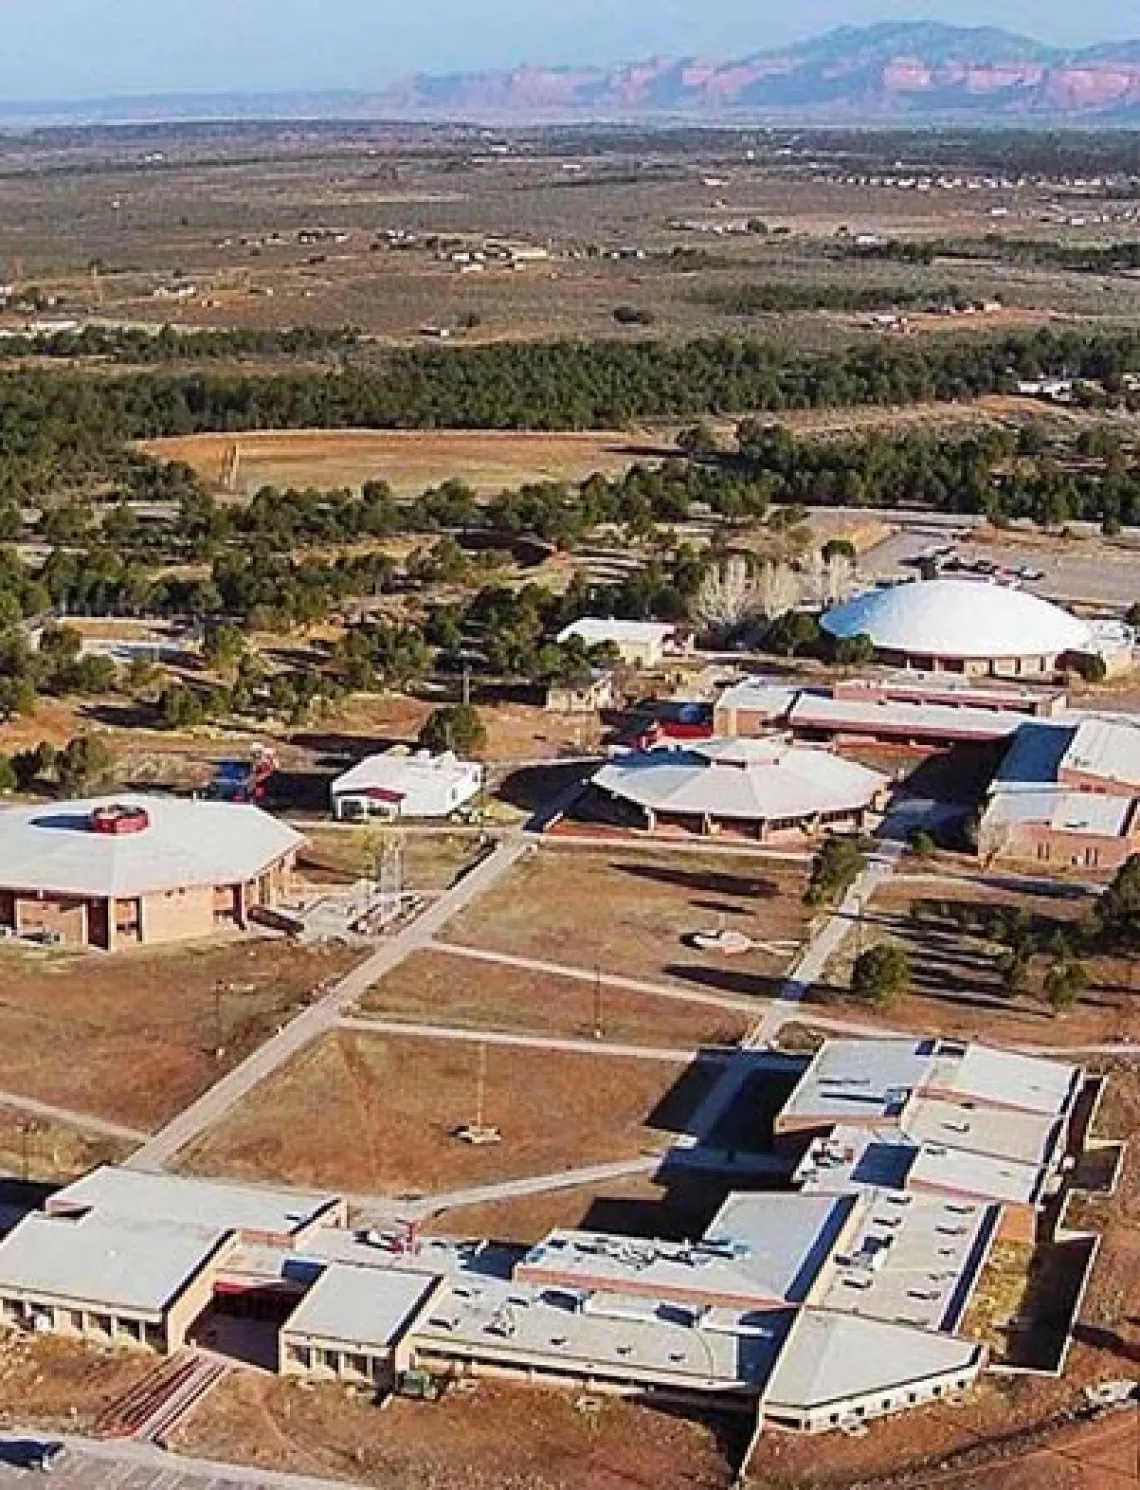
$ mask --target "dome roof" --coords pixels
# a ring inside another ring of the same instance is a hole
[[[867,634],[879,650],[957,659],[1052,656],[1089,647],[1092,628],[1068,612],[1032,594],[985,581],[945,579],[909,583],[867,593],[828,613],[822,620],[823,629],[838,639]]]

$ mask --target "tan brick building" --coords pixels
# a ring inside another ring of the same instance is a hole
[[[203,938],[227,928],[245,929],[257,908],[272,909],[288,896],[295,856],[304,839],[293,830],[255,806],[160,797],[130,796],[16,808],[0,812],[0,926],[10,935],[111,951],[127,946]]]

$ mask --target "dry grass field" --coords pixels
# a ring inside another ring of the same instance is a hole
[[[206,1089],[301,1008],[313,990],[346,972],[361,956],[343,949],[301,949],[284,942],[252,939],[181,949],[127,951],[112,957],[37,953],[8,947],[0,958],[0,1091],[33,1098],[143,1130],[157,1127]]]
[[[358,1012],[393,1019],[569,1038],[590,1038],[594,1035],[596,990],[593,980],[580,981],[431,951],[411,958],[363,996]],[[606,1041],[683,1049],[705,1045],[737,1043],[749,1025],[746,1014],[604,986],[601,990],[601,1028]]]
[[[639,978],[758,998],[772,994],[790,960],[787,953],[759,946],[744,957],[716,960],[686,945],[691,934],[722,922],[768,945],[801,940],[809,922],[802,900],[808,869],[776,860],[646,848],[605,852],[568,847],[547,850],[521,865],[483,900],[458,918],[448,929],[448,940],[480,948]]]
[[[341,1033],[311,1047],[267,1082],[182,1157],[184,1167],[195,1172],[284,1183],[345,1193],[397,1195],[479,1185],[664,1151],[714,1077],[711,1070],[645,1061],[491,1046],[486,1051],[485,1121],[502,1129],[501,1145],[474,1148],[453,1137],[454,1129],[475,1119],[480,1050],[475,1043]]]
[[[43,1429],[80,1433],[90,1431],[102,1412],[155,1369],[154,1356],[137,1350],[96,1349],[59,1337],[17,1336],[6,1340],[0,1355],[0,1426],[7,1428],[33,1424]]]
[[[179,1431],[172,1447],[178,1452],[324,1478],[339,1478],[385,1490],[629,1490],[638,1487],[687,1485],[693,1490],[718,1490],[730,1481],[724,1441],[712,1427],[615,1398],[600,1398],[595,1411],[581,1411],[574,1394],[485,1382],[450,1392],[440,1403],[428,1406],[395,1399],[380,1417],[367,1396],[245,1373],[231,1376],[207,1398]]]
[[[527,433],[443,431],[314,431],[248,432],[237,436],[211,434],[146,442],[143,447],[158,459],[189,463],[210,487],[221,487],[224,469],[236,445],[240,461],[235,493],[250,496],[266,484],[284,488],[358,488],[368,480],[386,480],[398,496],[414,496],[445,479],[461,479],[482,496],[533,481],[581,481],[594,472],[616,476],[641,458],[668,453],[668,442],[647,432]]]
[[[1048,895],[965,882],[960,885],[887,884],[865,909],[861,934],[863,947],[885,940],[904,947],[911,958],[913,979],[907,996],[880,1015],[838,990],[846,989],[861,937],[852,935],[828,971],[826,986],[812,997],[867,1021],[918,1033],[1016,1043],[1069,1046],[1140,1038],[1140,1011],[1134,991],[1135,971],[1124,957],[1095,956],[1081,959],[1090,983],[1075,1009],[1055,1018],[1043,996],[1043,979],[1051,959],[1047,951],[1032,958],[1024,987],[1014,995],[1005,988],[1000,963],[1004,946],[981,935],[963,931],[929,907],[916,920],[910,914],[912,906],[930,900],[954,906],[1016,907],[1023,911],[1046,940],[1085,917],[1095,900],[1091,893],[1059,881],[1054,894]]]
[[[99,1165],[120,1162],[130,1152],[130,1143],[112,1138],[87,1134],[74,1127],[58,1123],[0,1103],[0,1173],[46,1183],[67,1182]]]

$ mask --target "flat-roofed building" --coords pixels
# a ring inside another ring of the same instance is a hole
[[[1023,862],[1114,871],[1140,850],[1140,720],[1124,716],[1085,716],[1025,726],[1015,737],[993,781],[978,830],[979,854],[990,862]]]
[[[367,1383],[382,1389],[390,1387],[412,1361],[411,1332],[430,1309],[437,1307],[448,1288],[445,1280],[431,1274],[334,1263],[326,1267],[281,1328],[279,1339],[279,1369],[281,1374]]]
[[[0,1322],[36,1332],[76,1336],[96,1343],[136,1345],[168,1353],[181,1348],[191,1327],[209,1301],[217,1275],[241,1244],[236,1233],[203,1226],[173,1223],[160,1219],[107,1217],[89,1211],[79,1216],[32,1214],[0,1243]]]
[[[0,810],[0,925],[16,936],[112,951],[128,946],[208,937],[223,929],[246,928],[259,909],[271,909],[288,897],[302,835],[255,806],[128,793],[112,797]]]
[[[806,1310],[797,1317],[762,1398],[763,1422],[808,1433],[848,1428],[866,1420],[886,1416],[962,1392],[974,1383],[985,1361],[985,1347],[970,1341],[852,1315]]]

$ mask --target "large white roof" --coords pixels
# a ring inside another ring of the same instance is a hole
[[[868,592],[826,614],[821,625],[833,636],[844,639],[866,634],[879,650],[956,659],[1052,656],[1089,647],[1092,636],[1091,627],[1068,612],[1032,594],[985,581],[946,579],[905,584]]]
[[[38,890],[84,897],[131,897],[179,887],[232,884],[252,880],[304,841],[300,834],[255,806],[125,793],[108,797],[0,810],[0,885],[11,889]],[[104,835],[89,830],[93,810],[118,805],[143,808],[149,814],[149,827],[140,833],[123,836]]]
[[[333,781],[331,791],[334,796],[377,793],[402,798],[423,787],[470,788],[472,793],[478,790],[481,773],[479,765],[460,760],[451,751],[436,756],[426,751],[409,752],[396,750],[365,758]]]
[[[660,645],[673,638],[677,629],[675,625],[663,623],[606,618],[586,617],[567,625],[558,635],[557,640],[561,644],[573,639],[578,639],[590,646],[597,646],[609,643],[616,645]]]
[[[737,821],[773,821],[814,817],[818,813],[854,811],[867,807],[888,782],[882,774],[822,750],[794,746],[772,739],[746,740],[714,740],[689,750],[659,750],[632,755],[604,766],[593,778],[597,788],[648,809],[688,816],[704,815]]]

